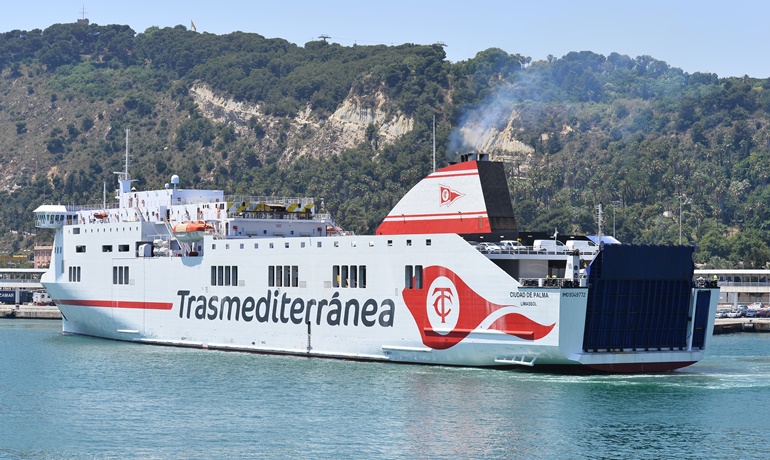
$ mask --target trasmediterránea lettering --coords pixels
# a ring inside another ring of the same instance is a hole
[[[395,304],[391,298],[378,303],[375,299],[368,299],[361,303],[356,299],[347,300],[344,306],[339,298],[339,292],[335,292],[330,299],[315,299],[291,298],[287,294],[268,290],[265,296],[257,298],[249,296],[242,299],[238,296],[220,296],[190,295],[190,290],[179,290],[179,317],[185,319],[242,321],[247,322],[256,321],[262,323],[268,322],[301,324],[311,322],[333,326],[347,325],[371,327],[378,325],[382,327],[393,327]]]

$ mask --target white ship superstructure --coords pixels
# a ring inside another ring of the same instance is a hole
[[[536,251],[526,247],[488,252],[479,251],[471,242],[519,239],[502,164],[468,160],[439,170],[422,180],[394,208],[374,235],[352,235],[342,232],[328,215],[320,214],[313,199],[266,197],[226,197],[222,191],[181,189],[176,175],[163,190],[134,191],[127,171],[120,175],[115,205],[98,207],[42,206],[35,211],[37,227],[55,229],[51,266],[41,280],[63,314],[63,332],[152,344],[395,362],[494,367],[536,366],[616,372],[669,371],[701,360],[711,338],[718,294],[716,285],[697,285],[693,280],[692,247],[670,246],[605,245],[598,253]]]

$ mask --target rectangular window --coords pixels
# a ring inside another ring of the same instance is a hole
[[[73,234],[80,234],[80,228],[76,227],[74,228],[73,229]]]
[[[216,266],[211,266],[211,277],[210,282],[212,286],[216,286],[217,285],[216,278],[217,269]]]
[[[341,268],[342,272],[341,279],[341,287],[345,288],[349,287],[348,268],[348,266],[342,266]]]
[[[298,275],[298,266],[292,266],[292,287],[297,287],[299,286]]]
[[[231,269],[231,277],[232,285],[234,286],[238,286],[238,267],[236,266],[232,266]]]
[[[432,240],[430,239],[426,239],[426,246],[431,246],[432,242]]]
[[[366,267],[367,266],[363,265],[359,267],[359,282],[358,284],[360,288],[366,288]]]
[[[113,284],[118,284],[118,267],[113,266]]]
[[[224,282],[224,267],[222,266],[218,266],[217,269],[217,285],[222,286]]]
[[[333,287],[339,287],[340,285],[340,268],[338,265],[334,265],[336,266],[333,266],[333,270],[332,283]]]
[[[112,252],[113,250],[113,246],[111,245],[102,245],[102,251],[105,252]]]
[[[77,267],[76,268],[76,273],[75,280],[76,282],[80,282],[81,280],[81,267],[79,266]]]
[[[275,267],[273,266],[268,266],[268,286],[270,287],[274,287],[275,285]]]
[[[224,285],[226,286],[230,286],[231,284],[231,280],[230,276],[231,274],[230,270],[230,266],[225,266],[224,269],[224,274],[225,276],[224,281]]]
[[[276,266],[276,285],[277,287],[281,287],[284,285],[282,284],[283,278],[283,267],[281,266]]]
[[[290,266],[284,266],[284,283],[283,283],[285,287],[290,287],[291,285],[291,270]]]
[[[423,268],[421,265],[417,265],[416,267],[415,265],[415,288],[418,289],[422,289],[423,285]]]
[[[119,245],[119,252],[129,252],[129,245],[125,244],[121,245]]]
[[[413,267],[411,266],[405,266],[405,288],[410,289],[413,287],[412,281],[413,273]]]
[[[127,266],[125,267],[124,268],[125,272],[124,273],[124,279],[125,283],[123,284],[129,284],[129,267]]]
[[[409,239],[407,240],[406,241],[406,246],[410,246],[412,245],[412,241]]]
[[[76,253],[85,253],[86,251],[86,246],[84,245],[79,245],[77,246],[76,247]]]
[[[358,273],[357,272],[357,266],[353,265],[354,266],[350,266],[350,287],[352,288],[356,288],[358,283],[357,282]]]

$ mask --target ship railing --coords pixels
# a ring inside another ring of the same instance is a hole
[[[522,287],[554,288],[577,288],[582,286],[580,280],[575,280],[560,278],[550,278],[547,277],[543,278],[521,278],[519,281]]]
[[[65,205],[67,212],[91,211],[95,211],[111,209],[118,209],[120,206],[116,203],[111,203],[106,205],[100,204],[78,205]]]
[[[228,213],[228,217],[234,218],[253,219],[268,219],[291,220],[318,220],[315,215],[309,212],[295,212],[273,211],[242,211],[244,212]]]
[[[280,205],[285,206],[293,204],[298,204],[305,206],[316,203],[315,198],[309,197],[291,197],[269,196],[258,196],[236,195],[228,195],[224,197],[225,202],[242,203],[259,203]]]

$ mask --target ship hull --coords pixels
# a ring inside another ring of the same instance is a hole
[[[589,287],[525,287],[456,234],[424,236],[330,237],[287,242],[284,238],[221,242],[210,237],[205,240],[207,255],[195,257],[115,257],[108,254],[100,261],[92,256],[88,283],[43,278],[43,282],[63,313],[63,332],[149,344],[349,359],[481,367],[537,367],[576,371],[619,372],[654,372],[684,367],[702,358],[705,346],[658,350],[586,350],[584,333],[590,294]],[[126,284],[114,284],[115,267],[126,267]],[[219,267],[238,267],[227,284]],[[436,291],[446,293],[444,304],[429,295]],[[420,267],[421,288],[412,267]]]

